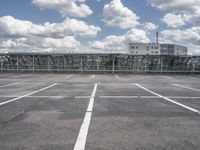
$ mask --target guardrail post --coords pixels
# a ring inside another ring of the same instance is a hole
[[[112,62],[112,73],[116,72],[115,71],[115,57],[113,55]]]
[[[145,74],[147,71],[147,56],[145,56],[145,67],[144,65],[145,69]]]
[[[16,63],[17,67],[17,72],[19,69],[19,56],[17,54],[17,63],[16,61],[17,65]]]
[[[99,56],[97,56],[97,60],[96,62],[97,64],[96,63],[97,69],[97,73],[99,70]]]
[[[163,73],[163,58],[161,56],[160,61],[161,65],[160,68],[161,66],[160,70],[162,75]]]
[[[193,61],[193,74],[195,74],[195,70],[196,66],[194,60]]]
[[[32,69],[34,73],[35,71],[35,56],[32,56]]]
[[[80,55],[81,59],[81,73],[83,70],[83,61],[81,56]]]

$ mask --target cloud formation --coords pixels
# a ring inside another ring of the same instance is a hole
[[[163,18],[162,20],[161,18],[162,21],[170,27],[177,28],[181,26],[185,25],[185,23],[183,17],[179,14],[180,15],[176,15],[175,13],[167,13]]]
[[[32,22],[28,21],[18,20],[11,16],[5,16],[0,18],[0,36],[3,37],[20,37],[18,38],[25,37],[31,37],[35,36],[40,37],[62,38],[66,36],[85,37],[95,37],[100,30],[101,32],[101,28],[91,25],[87,25],[85,22],[74,19],[72,19],[66,18],[63,22],[59,23],[51,23],[53,24],[48,23],[48,22],[41,25],[42,24],[33,24]]]
[[[89,25],[83,21],[72,19],[66,18],[63,22],[59,23],[53,23],[35,24],[30,21],[26,21],[17,19],[11,16],[5,16],[0,18],[0,37],[1,39],[0,44],[0,48],[7,49],[12,49],[25,48],[28,50],[35,51],[39,50],[46,51],[58,50],[58,51],[62,49],[63,51],[74,50],[80,47],[80,42],[75,39],[77,38],[87,37],[86,38],[96,37],[98,32],[102,29],[93,25]]]
[[[140,29],[139,29],[134,28],[130,30],[125,34],[120,36],[112,35],[106,37],[100,41],[95,41],[90,43],[90,47],[93,49],[104,50],[114,51],[118,51],[125,52],[127,49],[128,43],[133,42],[150,42],[149,38],[147,37],[146,32]]]
[[[169,10],[180,14],[183,15],[184,19],[189,23],[195,24],[196,25],[200,23],[200,0],[148,0],[148,1],[151,5],[152,6],[159,9],[164,10]]]
[[[136,26],[140,24],[138,21],[139,17],[132,11],[126,7],[122,4],[121,0],[112,0],[110,3],[105,5],[103,9],[102,18],[103,16],[103,22],[108,26],[115,27],[119,27],[123,29],[131,28]]]
[[[68,15],[76,17],[86,17],[92,14],[93,12],[90,8],[90,7],[83,3],[87,0],[32,0],[32,3],[37,6],[41,9],[53,10],[58,12],[64,16]]]

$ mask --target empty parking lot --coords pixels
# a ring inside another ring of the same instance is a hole
[[[66,74],[18,73],[0,73],[0,149],[5,150],[78,150],[146,150],[152,149],[155,150],[169,150],[176,149],[180,150],[199,149],[200,145],[200,75],[193,76],[177,75],[136,75],[114,74]]]

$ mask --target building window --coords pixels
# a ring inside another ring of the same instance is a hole
[[[155,49],[158,49],[158,47],[155,47]]]
[[[154,49],[154,47],[152,45],[152,49]]]
[[[138,54],[138,52],[136,50],[136,54]]]
[[[138,47],[136,45],[136,49],[138,49]]]
[[[134,45],[133,47],[132,45],[131,49],[135,49]]]
[[[155,51],[155,54],[158,54],[158,51]]]

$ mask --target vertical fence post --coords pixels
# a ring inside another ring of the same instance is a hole
[[[97,56],[96,64],[97,63],[96,65],[97,67],[97,73],[99,70],[99,56]]]
[[[145,56],[145,74],[147,71],[147,56]]]
[[[162,75],[163,73],[163,58],[161,56],[160,61],[161,65],[160,68],[161,66],[160,70]]]
[[[115,56],[113,56],[112,61],[112,73],[116,72],[115,71]]]
[[[83,61],[81,56],[80,55],[81,59],[81,66],[80,70],[81,68],[81,74],[83,70]]]
[[[19,69],[19,56],[17,54],[17,63],[16,61],[17,65],[16,63],[17,67],[17,72]]]
[[[50,56],[48,54],[48,58],[47,62],[48,60],[47,65],[47,69],[49,72],[50,66]]]
[[[34,73],[35,71],[35,56],[33,54],[32,59],[32,69]]]
[[[194,60],[193,61],[192,65],[193,63],[193,74],[195,74],[195,70],[196,66]]]

